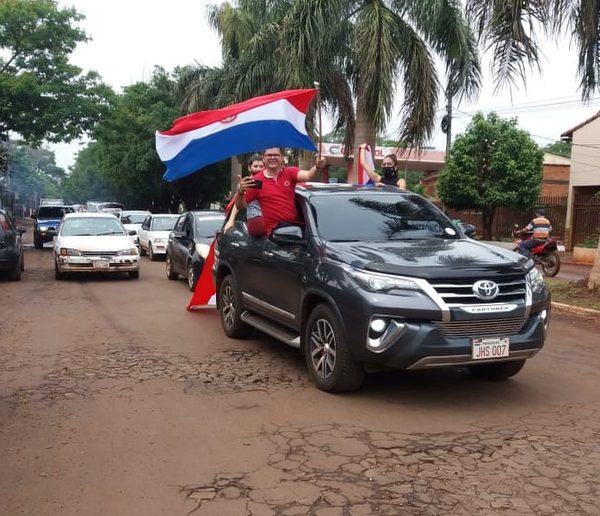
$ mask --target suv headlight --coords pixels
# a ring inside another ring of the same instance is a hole
[[[82,256],[82,254],[79,250],[71,248],[60,248],[60,255],[63,256]]]
[[[543,276],[538,269],[534,267],[527,273],[526,280],[529,285],[533,291],[537,292],[541,292],[545,286],[545,282]]]
[[[138,254],[138,250],[137,247],[132,247],[128,249],[124,249],[117,251],[116,255],[117,253],[118,256],[129,255],[136,255]]]
[[[349,275],[359,283],[361,287],[370,292],[381,292],[393,294],[393,290],[420,290],[420,286],[410,278],[385,274],[362,271],[351,268],[346,268]]]
[[[47,231],[48,227],[46,226],[39,226],[38,230],[39,228],[39,232],[40,231],[44,232]]]

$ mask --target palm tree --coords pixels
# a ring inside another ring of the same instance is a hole
[[[399,83],[403,94],[399,139],[408,146],[420,147],[432,134],[440,90],[435,58],[442,58],[446,68],[447,95],[472,97],[479,91],[480,71],[475,40],[463,15],[460,0],[300,0],[294,3],[283,24],[282,47],[285,56],[290,57],[291,67],[301,80],[308,73],[315,77],[326,77],[329,63],[336,63],[336,69],[343,70],[356,102],[356,126],[353,144],[355,155],[359,144],[367,142],[374,147],[376,134],[384,131],[391,116]]]
[[[236,6],[225,4],[210,9],[209,20],[222,38],[224,64],[222,70],[194,68],[184,84],[188,110],[222,104],[281,89],[312,86],[314,79],[319,81],[324,102],[334,114],[337,128],[345,127],[347,150],[366,141],[374,146],[376,133],[384,130],[391,116],[399,81],[404,94],[400,139],[408,145],[421,146],[432,134],[440,88],[434,57],[442,58],[446,67],[447,95],[476,95],[481,81],[475,41],[462,14],[459,0],[240,0]]]

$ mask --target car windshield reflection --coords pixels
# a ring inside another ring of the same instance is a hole
[[[61,236],[96,236],[119,235],[124,235],[125,231],[116,218],[72,218],[64,220],[61,232]]]

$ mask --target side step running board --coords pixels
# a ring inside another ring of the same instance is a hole
[[[296,333],[254,313],[248,311],[244,311],[241,316],[242,321],[271,336],[283,342],[288,345],[298,349],[300,348],[300,336]]]

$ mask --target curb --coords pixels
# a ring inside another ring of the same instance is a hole
[[[555,302],[551,302],[551,308],[558,313],[567,314],[571,314],[588,317],[592,317],[596,320],[600,320],[600,310],[590,309],[579,307],[572,305],[564,304]]]

